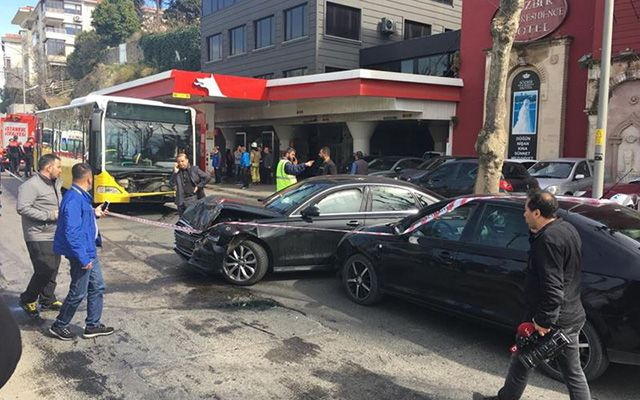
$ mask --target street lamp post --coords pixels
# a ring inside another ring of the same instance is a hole
[[[608,115],[609,87],[611,56],[611,48],[614,10],[614,0],[605,0],[605,4],[600,67],[599,98],[598,106],[597,125],[595,135],[594,174],[592,193],[592,197],[598,199],[603,196],[604,180],[604,173],[605,165],[604,161],[606,146],[606,127]]]

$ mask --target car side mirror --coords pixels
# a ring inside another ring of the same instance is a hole
[[[574,180],[581,180],[585,178],[585,175],[583,174],[577,174],[576,176],[575,174]]]
[[[403,169],[402,167],[398,166],[394,168],[394,171],[397,173],[401,172]]]
[[[321,215],[317,206],[313,205],[306,208],[301,211],[301,215],[304,220],[311,221],[313,217],[318,217]]]

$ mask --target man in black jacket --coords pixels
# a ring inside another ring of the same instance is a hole
[[[170,179],[171,186],[176,188],[176,193],[175,202],[177,206],[180,217],[185,210],[199,199],[205,197],[204,188],[210,179],[210,175],[200,169],[196,166],[190,166],[187,154],[181,153],[177,156],[173,173]]]
[[[531,231],[530,241],[531,245],[526,275],[525,294],[529,312],[526,319],[533,322],[538,333],[543,336],[547,334],[553,329],[562,329],[572,341],[556,359],[572,400],[591,400],[589,388],[581,366],[578,344],[579,333],[586,320],[585,312],[581,302],[581,241],[578,233],[572,225],[556,216],[558,205],[557,201],[551,193],[538,190],[529,194],[525,207],[524,216]],[[516,357],[512,357],[508,375],[498,396],[486,398],[488,400],[519,400],[526,387],[530,371]]]

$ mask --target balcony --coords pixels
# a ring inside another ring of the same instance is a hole
[[[72,35],[71,35],[63,28],[50,27],[46,27],[45,30],[45,38],[48,39],[55,39],[62,40],[66,41],[70,39]]]
[[[43,18],[43,22],[52,21],[63,21],[65,18],[65,10],[62,8],[45,7],[45,12]]]
[[[47,55],[47,60],[49,63],[56,64],[66,64],[66,55],[62,55],[51,54]]]

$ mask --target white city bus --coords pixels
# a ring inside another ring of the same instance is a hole
[[[177,153],[186,152],[193,161],[196,156],[195,109],[153,101],[129,98],[91,95],[72,101],[71,105],[36,112],[37,122],[36,138],[39,148],[38,154],[54,153],[62,159],[64,188],[69,188],[71,184],[71,167],[80,162],[87,162],[93,167],[95,175],[93,193],[95,203],[101,203],[107,200],[112,203],[154,202],[161,203],[172,201],[176,194],[168,184]]]

